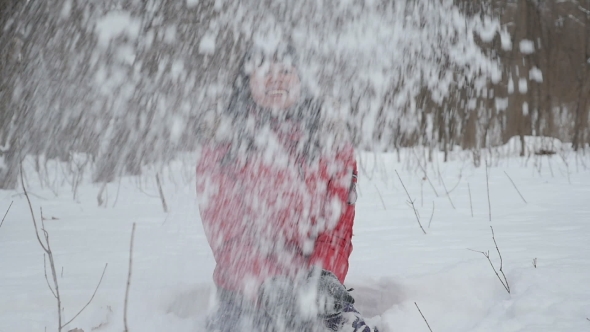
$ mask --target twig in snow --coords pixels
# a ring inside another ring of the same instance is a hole
[[[461,183],[462,177],[463,165],[460,170],[459,177],[457,182],[454,187],[449,190],[448,193],[452,193],[455,189],[459,187],[460,183]]]
[[[124,303],[124,332],[128,332],[129,331],[127,321],[127,315],[128,301],[130,285],[132,272],[132,267],[133,247],[134,237],[136,225],[136,223],[133,223],[131,235],[129,255],[128,274]]]
[[[491,266],[494,272],[502,284],[509,294],[510,294],[510,287],[507,279],[504,273],[503,268],[503,261],[499,248],[495,239],[494,231],[492,226],[490,226],[492,233],[493,242],[494,242],[497,251],[500,259],[500,265],[498,270],[497,271],[490,258],[489,250],[488,252],[479,251],[471,249],[467,249],[476,252],[482,253],[487,259]],[[502,277],[500,275],[501,273]]]
[[[488,170],[488,166],[486,162],[486,168],[485,166],[486,173],[486,177],[487,195],[488,200],[489,216],[489,220],[491,223],[491,204],[489,190],[489,183]]]
[[[98,193],[97,198],[98,205],[99,207],[103,205],[104,202],[105,206],[106,207],[108,203],[108,196],[107,194],[106,200],[107,201],[103,200],[102,195],[106,188],[108,183],[105,181],[102,185]]]
[[[167,213],[168,211],[168,210],[162,187],[159,175],[160,174],[156,173],[156,181],[158,188],[159,194],[162,204],[164,212]]]
[[[119,177],[118,186],[117,185],[117,190],[114,202],[113,203],[112,207],[115,207],[117,203],[119,195],[120,189],[122,179],[123,178]]]
[[[93,294],[88,302],[74,317],[64,324],[62,324],[62,302],[60,294],[57,275],[53,253],[50,245],[49,234],[46,230],[44,224],[44,219],[41,208],[41,230],[44,236],[44,242],[39,235],[39,231],[31,202],[24,183],[22,164],[21,163],[20,175],[22,188],[27,201],[33,222],[37,239],[39,244],[45,253],[44,255],[44,272],[47,283],[50,290],[57,301],[58,319],[58,332],[61,332],[64,327],[69,324],[91,303],[102,281],[106,270],[107,264],[104,269],[99,282]],[[51,286],[47,276],[46,261],[45,255],[46,254],[48,259],[53,283],[53,287]]]
[[[439,176],[444,189],[445,189],[445,191],[453,209],[456,209],[454,205],[447,189],[443,179],[442,180],[442,175],[441,177],[439,172]]]
[[[551,174],[552,177],[555,177],[554,174],[552,167],[551,160],[551,158],[547,158],[548,164]]]
[[[469,182],[468,184],[468,188],[469,196],[470,204],[471,214],[472,218],[474,216],[473,212],[472,199],[470,188]]]
[[[435,206],[434,200],[433,202],[433,206],[431,215],[428,225],[428,227],[429,229],[433,218]]]
[[[53,289],[50,284],[47,276],[46,261],[46,254],[44,254],[44,273],[45,279],[47,283],[47,285],[50,290],[55,298],[57,299],[57,296],[53,290]]]
[[[0,223],[0,227],[2,226],[5,219],[13,203],[13,201],[11,201],[11,202],[2,219]]]
[[[59,291],[59,286],[57,280],[53,255],[50,245],[48,232],[44,228],[44,226],[41,228],[44,234],[45,240],[45,245],[43,242],[39,234],[39,230],[37,224],[36,219],[34,215],[32,204],[25,186],[24,181],[22,164],[21,163],[20,175],[22,188],[25,196],[27,200],[30,211],[32,217],[33,223],[35,230],[35,234],[39,244],[43,250],[47,255],[49,259],[53,282],[55,291],[50,287],[50,289],[54,295],[57,301],[58,323],[58,331],[61,332],[62,326],[61,299]]]
[[[423,178],[423,181],[420,182],[421,186],[420,186],[421,188],[421,192],[420,190],[421,196],[421,207],[423,207],[423,188],[424,180],[425,180],[427,179]]]
[[[568,180],[568,183],[571,184],[570,173],[569,168],[569,164],[565,155],[565,153],[562,148],[562,152],[560,153],[559,154],[566,167],[567,176]]]
[[[422,170],[424,174],[424,178],[428,181],[432,189],[436,196],[436,197],[440,197],[439,196],[435,188],[427,175],[427,172],[425,168],[424,168],[418,158],[418,163],[418,164],[421,169]],[[413,148],[412,150],[415,155],[416,155],[416,154]],[[419,158],[417,156],[415,157]]]
[[[387,211],[385,203],[379,189],[378,188],[376,184],[375,183],[375,187],[380,198],[383,206],[385,211],[386,209]]]
[[[417,307],[418,310],[428,327],[431,332],[432,332],[432,330],[427,320],[421,311],[416,302],[414,302],[416,307]]]
[[[534,268],[537,268],[537,258],[534,258],[533,260],[533,264]]]
[[[525,203],[525,204],[529,204],[527,202],[519,190],[516,185],[511,178],[507,173],[508,172],[504,171],[505,174],[508,178],[520,196]]]
[[[408,203],[412,205],[411,206],[414,212],[418,223],[420,227],[424,234],[427,234],[423,227],[422,227],[417,209],[415,207],[414,202],[411,198],[409,193],[400,177],[400,176],[396,169],[395,171],[407,195],[409,200]]]
[[[64,327],[71,323],[76,317],[82,313],[91,302],[95,296],[99,287],[100,287],[102,281],[109,263],[106,263],[98,283],[92,295],[86,304],[79,310],[77,314],[62,326],[63,327]]]

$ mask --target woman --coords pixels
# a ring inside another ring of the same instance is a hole
[[[210,329],[222,331],[260,331],[287,330],[308,331],[339,330],[347,326],[355,331],[371,331],[353,307],[354,300],[342,283],[348,271],[348,260],[352,250],[351,238],[354,215],[356,168],[352,146],[322,112],[322,103],[306,97],[297,68],[298,58],[292,46],[280,45],[271,50],[254,47],[245,56],[235,82],[233,95],[212,140],[203,147],[197,169],[197,187],[200,211],[205,231],[216,261],[214,276],[219,301],[216,313],[209,321]]]

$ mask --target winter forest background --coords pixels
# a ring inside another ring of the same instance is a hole
[[[434,331],[473,332],[586,331],[590,325],[590,213],[590,158],[590,0],[0,0],[0,257],[0,331],[201,331],[215,294],[211,277],[215,264],[200,218],[195,189],[197,152],[228,103],[241,56],[253,41],[270,44],[280,39],[289,40],[299,52],[301,81],[311,94],[326,101],[328,115],[347,121],[360,166],[353,252],[345,286],[353,288],[358,309],[384,331],[427,331],[426,318]]]
[[[239,0],[109,0],[93,1],[71,0],[1,0],[0,5],[0,188],[15,188],[21,159],[26,155],[35,156],[38,172],[44,161],[54,159],[70,162],[72,175],[91,171],[94,182],[110,182],[120,175],[138,175],[143,165],[164,165],[180,153],[197,148],[200,134],[209,126],[205,113],[226,107],[237,65],[247,45],[255,38],[288,37],[302,56],[302,74],[314,94],[337,102],[343,110],[358,148],[380,151],[415,145],[447,152],[456,147],[473,151],[473,163],[480,164],[480,151],[506,143],[513,136],[521,137],[520,153],[552,153],[551,148],[525,152],[524,136],[548,136],[572,143],[573,150],[583,149],[590,141],[588,115],[590,88],[590,1],[432,0],[305,0],[299,1]]]

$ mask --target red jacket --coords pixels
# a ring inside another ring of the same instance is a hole
[[[264,280],[277,275],[292,276],[309,270],[311,266],[318,265],[332,272],[343,282],[348,270],[348,260],[352,250],[351,240],[354,216],[354,205],[356,176],[356,167],[352,145],[346,145],[323,152],[312,161],[298,159],[295,153],[289,153],[287,148],[297,142],[297,135],[283,135],[271,130],[262,142],[265,147],[228,159],[229,145],[209,145],[202,148],[197,168],[197,190],[200,212],[206,235],[216,261],[214,280],[219,287],[230,290],[253,294]]]

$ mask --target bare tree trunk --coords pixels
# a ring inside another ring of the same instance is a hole
[[[0,0],[0,114],[0,156],[4,161],[3,165],[0,163],[0,189],[12,189],[16,188],[19,165],[19,159],[16,140],[15,105],[13,98],[14,85],[14,81],[21,68],[23,40],[18,35],[13,25],[9,27],[6,25],[9,19],[17,12],[19,4],[17,0]]]
[[[572,143],[574,150],[577,151],[585,146],[586,140],[585,134],[588,126],[588,93],[590,93],[590,79],[588,73],[588,63],[583,63],[578,73],[578,81],[579,87],[578,94],[578,98],[576,106],[574,132]],[[588,12],[586,12],[584,23],[585,23],[584,36],[584,41],[585,45],[584,50],[584,59],[590,59],[590,21]]]

